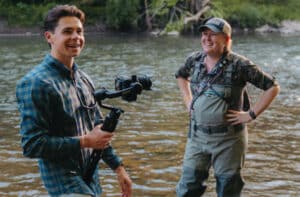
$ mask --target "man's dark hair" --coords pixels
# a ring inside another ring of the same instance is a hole
[[[85,20],[85,16],[84,12],[73,5],[58,5],[50,10],[45,18],[44,22],[43,29],[44,32],[49,31],[54,32],[55,29],[58,24],[59,19],[63,17],[70,16],[72,16],[77,17],[84,25]]]

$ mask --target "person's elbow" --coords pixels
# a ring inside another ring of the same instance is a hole
[[[23,154],[25,157],[32,158],[36,158],[36,152],[35,152],[33,147],[26,145],[24,145],[23,148]]]
[[[38,144],[41,144],[36,142],[38,141],[33,141],[32,139],[30,140],[25,140],[23,137],[22,142],[23,155],[26,157],[31,158],[39,158],[41,155],[43,151],[42,152],[42,147]]]
[[[178,76],[176,79],[178,84],[188,84],[189,83],[189,79],[181,76]]]
[[[278,95],[280,91],[280,86],[281,85],[277,84],[273,86],[272,85],[271,92],[272,90],[272,95],[274,95],[274,97]]]

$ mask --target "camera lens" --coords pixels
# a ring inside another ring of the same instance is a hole
[[[138,78],[138,82],[140,82],[142,84],[143,88],[143,89],[147,90],[151,90],[152,82],[150,78],[151,77],[145,76],[141,76],[139,77]]]

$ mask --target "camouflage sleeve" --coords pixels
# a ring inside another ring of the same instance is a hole
[[[275,85],[278,85],[278,83],[275,78],[267,73],[266,73],[259,67],[249,60],[244,60],[242,63],[241,69],[242,73],[242,76],[245,81],[250,83],[259,88],[263,90],[266,90],[270,88]]]
[[[183,65],[179,68],[175,74],[176,79],[177,78],[179,77],[184,78],[186,79],[190,77],[193,69],[195,58],[195,53],[192,53],[186,60],[184,64],[185,65]]]

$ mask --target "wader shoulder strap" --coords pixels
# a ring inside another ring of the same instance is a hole
[[[250,99],[248,93],[247,89],[246,87],[243,91],[243,111],[248,111],[251,107]],[[229,64],[226,70],[228,72],[225,72],[225,82],[227,81],[228,84],[230,84],[231,88],[232,89],[232,74],[234,71],[233,65],[231,64]],[[217,91],[211,86],[209,88],[219,97],[224,100],[227,104],[230,104],[231,98],[232,97],[226,98]],[[230,90],[232,91],[234,90]]]
[[[202,88],[198,94],[193,99],[191,105],[191,109],[193,109],[194,102],[209,88],[211,88],[212,85],[216,80],[223,72],[226,66],[226,65],[221,64],[221,63],[226,56],[226,54],[223,54],[223,55],[220,59],[217,64],[220,68],[219,70],[214,76],[207,79],[206,86]],[[196,69],[198,65],[200,70],[200,62],[199,62],[195,65]]]
[[[232,75],[234,67],[232,62],[229,63],[229,65],[227,61],[226,64],[226,70],[224,67],[223,70],[224,76],[223,74],[224,80],[224,85],[229,85],[231,89],[232,87]],[[226,98],[213,88],[213,86],[208,87],[216,94],[214,95],[216,95],[222,99],[227,103],[229,104],[230,102],[230,97],[228,98]]]

